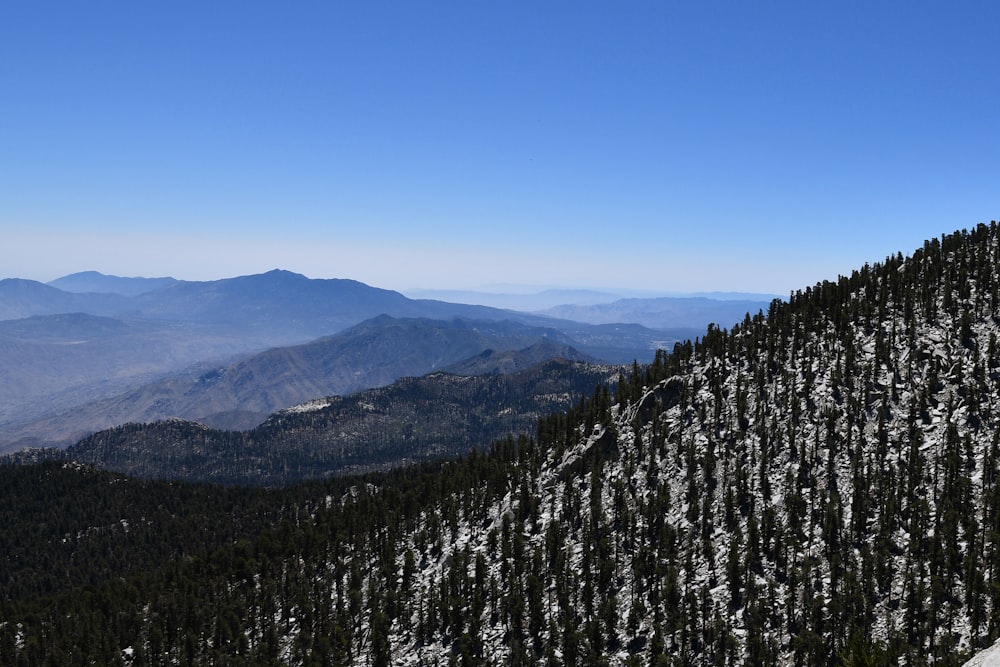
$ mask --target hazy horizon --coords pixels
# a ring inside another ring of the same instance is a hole
[[[688,292],[653,290],[640,288],[614,287],[595,285],[549,285],[505,283],[501,284],[492,283],[483,285],[437,288],[429,288],[387,285],[369,285],[373,287],[397,291],[411,298],[427,298],[445,300],[463,295],[491,297],[534,297],[577,293],[592,298],[586,299],[594,304],[602,302],[593,298],[603,294],[615,299],[675,297],[680,298],[710,298],[720,300],[764,300],[774,298],[783,298],[787,296],[770,293],[757,293],[728,290]],[[140,280],[174,279],[179,281],[204,282],[175,275],[143,275],[123,276],[96,269],[86,270],[58,275],[50,279],[38,279],[21,276],[0,276],[0,280],[7,279],[27,279],[51,285],[63,279],[89,274],[98,274],[106,277]],[[284,271],[301,275],[310,279],[322,279],[283,267],[274,267],[271,271]],[[261,274],[269,271],[256,274],[242,274],[207,280],[221,280]],[[348,276],[337,276],[333,278],[355,280]]]
[[[928,239],[1000,217],[1000,132],[993,33],[1000,9],[985,1],[955,5],[888,3],[855,8],[780,2],[764,6],[644,2],[610,5],[555,3],[360,5],[172,2],[168,4],[10,4],[0,10],[0,74],[8,94],[0,111],[0,265],[8,275],[44,281],[78,271],[212,280],[282,267],[317,278],[345,277],[392,289],[467,289],[502,282],[563,287],[586,285],[680,293],[723,291],[787,294],[900,252],[909,254]]]

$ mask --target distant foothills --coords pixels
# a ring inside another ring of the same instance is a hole
[[[91,271],[68,275],[47,284],[23,279],[0,279],[0,363],[7,380],[0,387],[0,453],[40,447],[66,447],[99,430],[126,424],[179,418],[226,430],[250,430],[273,413],[310,400],[390,385],[398,379],[444,370],[468,374],[481,354],[520,354],[513,370],[524,370],[524,358],[540,363],[553,358],[608,365],[650,362],[655,351],[701,335],[710,322],[726,327],[770,307],[770,296],[722,294],[712,297],[618,298],[609,292],[569,291],[538,296],[547,307],[535,312],[423,298],[417,299],[348,279],[312,279],[286,270],[213,281],[184,281],[171,278],[128,278]],[[477,293],[462,292],[465,301],[477,301]],[[556,294],[567,300],[552,305]]]

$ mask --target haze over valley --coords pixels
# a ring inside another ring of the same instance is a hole
[[[487,350],[516,351],[543,343],[555,344],[549,354],[619,364],[648,361],[656,351],[697,335],[712,320],[736,322],[748,311],[767,308],[767,302],[670,299],[671,311],[658,311],[663,299],[649,301],[654,316],[644,318],[645,326],[612,317],[598,325],[477,305],[412,298],[350,280],[311,280],[302,275],[276,270],[264,274],[207,282],[115,277],[92,272],[67,276],[47,285],[21,279],[0,280],[0,354],[8,377],[0,391],[0,449],[9,451],[27,446],[67,446],[93,431],[130,422],[146,422],[175,417],[231,429],[252,428],[273,412],[307,400],[387,385],[400,377],[417,375],[459,364]],[[617,316],[617,304],[588,306]]]

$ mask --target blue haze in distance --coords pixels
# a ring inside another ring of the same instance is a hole
[[[348,277],[390,289],[476,289],[496,283],[681,292],[737,291],[781,294],[917,246],[926,238],[1000,217],[1000,63],[995,36],[1000,10],[994,3],[478,2],[43,2],[5,2],[0,9],[0,274],[46,281],[76,271],[206,280],[283,268],[315,277]]]

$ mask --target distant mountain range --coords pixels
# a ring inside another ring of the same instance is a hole
[[[331,334],[380,314],[402,317],[498,317],[496,309],[432,301],[414,301],[397,292],[372,287],[356,281],[344,279],[317,280],[283,270],[275,270],[262,274],[201,282],[160,279],[165,285],[151,290],[142,279],[85,274],[89,279],[81,280],[72,276],[56,280],[53,284],[67,283],[77,289],[87,284],[118,289],[123,293],[66,291],[50,285],[22,279],[0,280],[0,320],[15,319],[29,316],[76,313],[177,323],[221,326],[248,330],[257,338],[267,338],[272,345],[300,342]]]
[[[126,312],[128,307],[128,299],[120,295],[103,293],[85,294],[72,293],[35,281],[13,278],[0,280],[0,320],[10,320],[42,315],[63,314],[81,312],[104,315],[120,314]]]
[[[86,271],[68,275],[50,282],[46,284],[67,292],[80,293],[111,293],[126,296],[134,296],[172,285],[179,281],[171,277],[150,278],[138,277],[123,277],[107,275],[94,271]]]
[[[4,368],[4,382],[0,384],[0,452],[27,446],[67,445],[91,431],[126,422],[178,417],[201,420],[223,428],[250,428],[275,410],[311,398],[385,385],[404,375],[420,375],[492,350],[499,355],[549,342],[574,350],[573,355],[613,363],[646,362],[658,348],[671,349],[675,343],[702,335],[706,322],[688,318],[683,326],[654,328],[605,317],[600,325],[483,306],[419,299],[345,279],[314,280],[288,271],[276,270],[261,274],[207,282],[182,281],[171,278],[125,278],[86,271],[46,283],[17,279],[0,280],[0,368]],[[495,368],[503,372],[516,369],[495,355]],[[744,315],[727,305],[733,323]]]
[[[270,349],[229,364],[211,367],[200,365],[190,371],[136,387],[114,396],[85,403],[16,427],[0,428],[0,436],[10,442],[33,445],[70,444],[91,432],[120,424],[181,418],[224,429],[242,430],[257,426],[273,412],[318,397],[349,393],[389,384],[403,376],[418,376],[452,366],[466,374],[515,371],[547,359],[594,360],[569,346],[570,339],[556,330],[534,328],[508,321],[400,319],[379,316],[340,333],[301,345]]]
[[[600,304],[569,304],[549,308],[539,313],[552,317],[594,324],[629,322],[652,328],[663,328],[668,322],[671,327],[703,327],[708,323],[714,323],[720,326],[728,327],[742,320],[746,314],[754,315],[767,310],[770,302],[757,299],[716,299],[705,297],[660,297],[647,299],[628,298]]]
[[[502,291],[452,290],[411,290],[406,293],[413,298],[434,299],[461,303],[476,304],[527,312],[540,312],[562,306],[599,306],[610,305],[623,299],[637,301],[655,301],[663,298],[676,299],[680,302],[678,309],[683,310],[684,301],[693,298],[700,298],[715,301],[741,301],[759,305],[752,308],[752,312],[776,299],[778,295],[737,292],[705,292],[679,295],[637,290],[603,289],[540,289],[536,291],[527,291],[510,286]],[[663,320],[652,328],[673,328],[684,326],[675,321]],[[602,322],[631,322],[632,320],[602,320]],[[737,318],[742,318],[742,312]]]
[[[283,485],[309,479],[394,467],[418,461],[462,454],[504,437],[534,434],[538,419],[554,410],[566,409],[593,391],[595,385],[615,382],[619,368],[594,365],[557,358],[506,374],[494,373],[472,376],[441,372],[401,379],[388,386],[344,396],[323,398],[280,411],[255,428],[244,432],[215,430],[198,423],[176,419],[143,424],[129,424],[95,433],[65,450],[32,451],[14,455],[15,462],[37,461],[54,456],[142,477],[259,485]],[[503,356],[527,360],[539,350]]]
[[[589,305],[607,303],[620,299],[622,295],[611,291],[579,289],[546,289],[532,293],[504,292],[490,292],[470,290],[412,290],[408,294],[414,298],[441,300],[460,303],[477,304],[506,309],[528,312],[538,311],[559,305],[572,303]]]
[[[14,424],[35,420],[44,415],[96,399],[113,395],[208,360],[215,366],[232,361],[266,345],[264,340],[220,327],[73,313],[49,315],[39,315],[17,320],[0,321],[0,367],[4,375],[0,387],[0,431]]]

